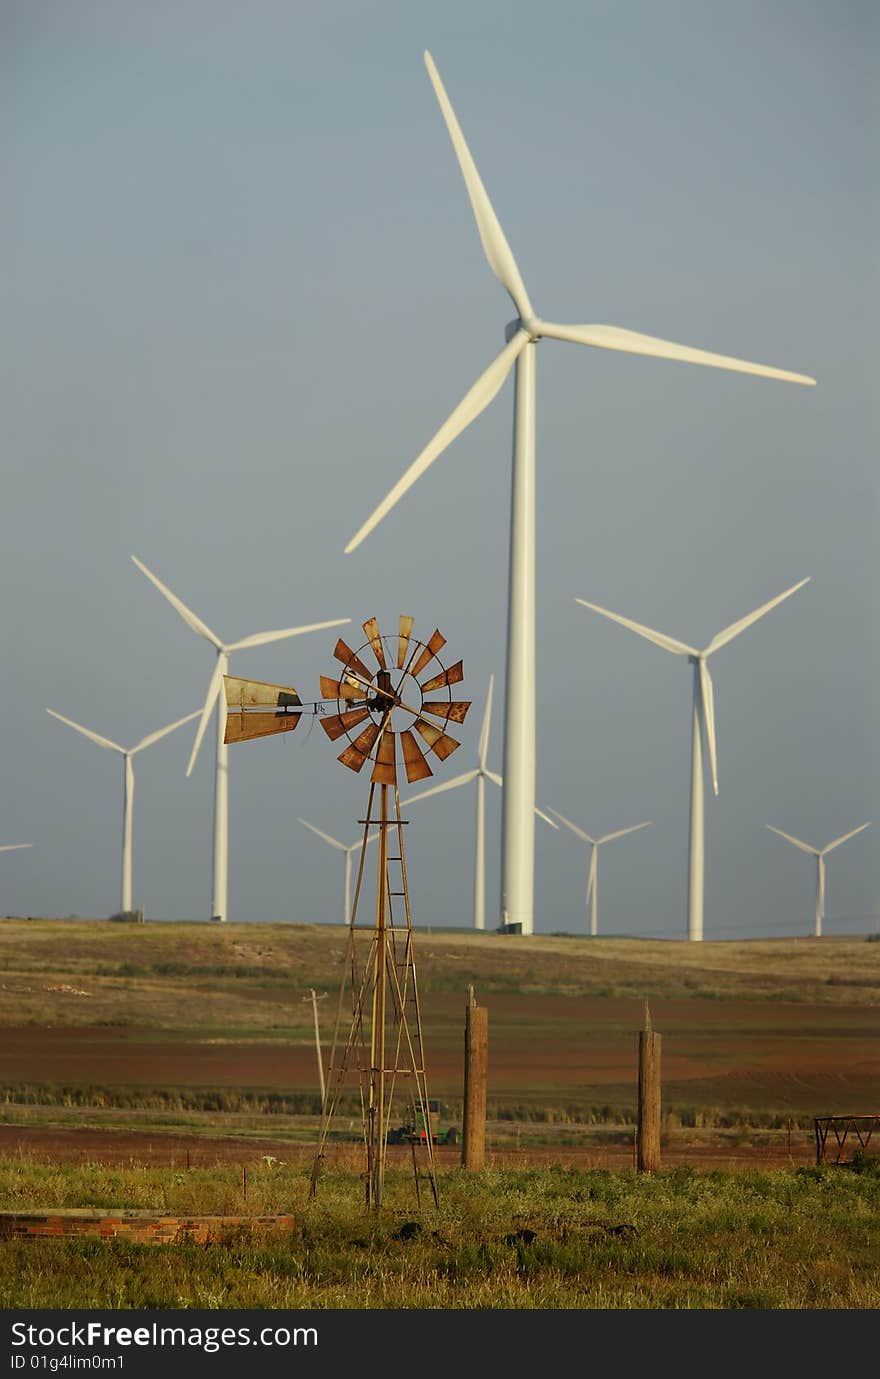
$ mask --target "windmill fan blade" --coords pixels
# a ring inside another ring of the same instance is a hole
[[[338,681],[322,675],[320,681],[321,699],[337,699],[348,700],[364,698],[365,690],[362,685],[342,681]]]
[[[244,712],[232,710],[227,714],[224,743],[229,744],[261,737],[294,731],[300,722],[301,714],[283,711],[274,713],[261,711]]]
[[[813,847],[807,843],[771,825],[766,825],[767,828],[791,843],[805,853],[818,857],[820,854],[820,850]]]
[[[157,742],[181,726],[200,716],[200,709],[147,735],[128,753],[130,757]]]
[[[321,726],[331,740],[335,740],[347,731],[355,727],[369,716],[369,709],[363,708],[320,719]]]
[[[557,818],[574,834],[584,841],[593,844],[597,841],[556,809],[550,808],[550,812]]]
[[[534,314],[514,258],[481,179],[449,99],[431,55],[426,50],[424,57],[429,76],[441,109],[465,183],[486,258],[495,275],[508,292],[520,315],[527,318]]]
[[[131,559],[136,566],[153,584],[179,614],[191,629],[210,642],[220,651],[223,644],[213,631],[194,613],[151,571],[136,556],[132,555]]]
[[[446,643],[446,638],[436,629],[412,666],[410,673],[413,677],[417,677]]]
[[[373,617],[364,622],[363,627],[364,633],[370,643],[380,668],[387,669],[384,648],[378,626],[377,619]]]
[[[371,723],[359,736],[356,740],[339,755],[338,760],[357,773],[362,769],[379,734],[379,726]]]
[[[633,826],[612,832],[597,839],[597,843],[605,843],[622,837],[650,826],[650,821],[645,821]]]
[[[625,627],[664,649],[676,654],[695,656],[699,655],[697,649],[648,627],[586,600],[576,596],[575,601],[584,606]]]
[[[698,349],[621,328],[605,325],[583,325],[567,326],[540,321],[541,335],[564,341],[711,367],[781,380],[808,386],[816,386],[812,377]]]
[[[423,692],[429,692],[459,682],[463,680],[463,662],[460,660],[448,669],[425,682],[421,687]]]
[[[870,826],[870,822],[866,822],[828,844],[822,849],[822,853],[826,854],[840,845],[865,830]]]
[[[526,330],[520,329],[472,386],[435,435],[345,547],[345,554],[352,553],[438,457],[492,401],[501,389],[517,357],[529,342],[530,336]]]
[[[429,749],[434,751],[437,756],[444,760],[455,750],[460,746],[459,742],[433,725],[422,719],[417,719],[414,726],[424,740],[428,743]]]
[[[374,768],[371,777],[372,782],[388,785],[397,785],[396,763],[395,732],[386,729],[382,736],[377,749]]]
[[[347,850],[344,844],[330,835],[319,829],[308,821],[300,817],[298,821],[326,842],[335,848],[344,852]]]
[[[408,783],[413,783],[432,776],[433,774],[422,751],[410,730],[406,729],[400,735],[401,745],[405,769]]]
[[[86,728],[52,709],[47,708],[47,712],[52,716],[71,727],[100,746],[111,749],[124,754],[126,748]]]
[[[396,665],[398,669],[403,669],[405,664],[414,620],[411,616],[399,615],[399,622],[398,647]]]
[[[190,757],[186,770],[186,776],[189,777],[193,769],[210,717],[221,691],[221,685],[223,678],[223,656],[217,659],[209,684],[208,690]]]
[[[424,712],[430,713],[434,716],[444,718],[459,723],[463,723],[471,705],[471,701],[432,701],[423,703],[422,708]]]
[[[485,767],[488,750],[494,681],[494,675],[490,673],[486,705],[480,734],[478,750],[478,759],[481,766]]]
[[[372,681],[372,674],[352,649],[340,638],[337,642],[334,651],[334,658],[340,661],[346,666],[364,678],[368,683]]]
[[[739,620],[724,629],[711,640],[704,654],[709,655],[725,645],[810,581],[810,577],[806,577],[782,593]]]

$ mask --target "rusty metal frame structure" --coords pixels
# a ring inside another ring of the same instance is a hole
[[[320,1132],[311,1174],[310,1197],[315,1197],[331,1128],[348,1077],[356,1072],[361,1110],[366,1208],[377,1211],[383,1203],[387,1144],[396,1095],[403,1094],[414,1126],[422,1123],[426,1135],[411,1138],[411,1154],[417,1202],[421,1202],[421,1180],[427,1179],[435,1206],[438,1200],[410,901],[397,773],[397,739],[408,783],[432,776],[428,753],[443,761],[460,745],[445,729],[464,720],[471,703],[451,699],[451,687],[463,679],[462,662],[447,666],[439,657],[446,640],[437,629],[425,643],[412,637],[413,618],[401,614],[396,635],[382,636],[375,617],[362,624],[367,641],[355,651],[340,639],[333,653],[344,669],[338,680],[321,676],[321,699],[336,698],[338,712],[319,721],[330,740],[348,739],[338,759],[356,773],[372,761],[371,783],[349,925],[348,947],[339,991]],[[372,829],[379,829],[374,923],[358,925],[358,908],[364,884],[368,845]],[[408,725],[396,733],[394,723],[403,719]],[[372,655],[378,667],[373,673],[367,663]],[[411,729],[427,744],[422,748]]]
[[[845,1164],[851,1162],[845,1155],[848,1140],[852,1144],[851,1135],[858,1142],[859,1150],[865,1150],[876,1130],[880,1141],[880,1112],[860,1114],[814,1117],[814,1125],[817,1166],[831,1161],[836,1164]],[[832,1133],[836,1144],[836,1156],[832,1161],[827,1158],[828,1138]]]

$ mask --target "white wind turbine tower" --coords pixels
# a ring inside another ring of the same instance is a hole
[[[72,728],[100,746],[120,753],[124,759],[124,799],[120,910],[124,913],[133,911],[132,894],[132,839],[133,817],[134,779],[133,757],[184,724],[198,717],[198,710],[148,735],[133,747],[128,749],[86,728],[52,709],[46,709],[49,714]]]
[[[485,780],[489,781],[503,790],[503,778],[487,768],[487,759],[493,694],[494,676],[490,675],[486,706],[478,745],[478,764],[476,768],[442,784],[409,797],[401,803],[408,804],[477,781],[476,829],[474,887],[474,929],[485,930]],[[552,827],[558,828],[554,821],[536,807],[534,813]]]
[[[688,939],[699,941],[703,940],[704,892],[704,774],[702,748],[702,730],[706,738],[714,793],[718,795],[718,780],[713,685],[707,662],[709,657],[806,584],[811,577],[807,577],[717,634],[702,651],[580,598],[575,601],[632,630],[665,650],[687,657],[693,667],[693,686],[688,909]]]
[[[345,857],[344,877],[345,895],[345,924],[350,923],[351,913],[351,879],[352,861],[354,853],[361,849],[363,841],[362,835],[352,844],[347,846],[339,840],[324,832],[308,821],[300,817],[298,821],[315,834],[334,848],[344,853]],[[375,832],[368,837],[368,845],[378,838],[379,833]]]
[[[217,704],[217,739],[215,765],[214,823],[213,834],[213,884],[212,919],[221,922],[227,920],[228,872],[228,748],[224,742],[226,718],[225,706],[221,698],[224,677],[229,671],[229,656],[231,652],[256,647],[287,638],[348,623],[350,618],[320,622],[296,627],[253,634],[232,643],[225,643],[136,557],[132,555],[133,562],[163,595],[191,629],[211,643],[217,655],[186,773],[190,775],[212,710]]]
[[[871,822],[867,822],[831,842],[821,849],[817,849],[785,832],[770,825],[766,827],[804,852],[815,856],[817,860],[817,887],[814,936],[821,937],[825,910],[825,857],[831,851],[869,827]]]
[[[594,838],[589,835],[554,808],[551,812],[573,833],[590,846],[590,857],[586,893],[586,902],[590,915],[590,933],[592,937],[598,935],[598,910],[597,887],[598,850],[601,845],[650,826],[650,820]]]
[[[444,424],[344,549],[348,553],[354,550],[435,460],[494,399],[512,368],[516,364],[506,675],[501,911],[502,923],[520,926],[522,934],[533,931],[536,702],[535,697],[535,384],[536,346],[543,337],[579,344],[719,368],[808,385],[816,381],[807,376],[700,350],[609,325],[562,325],[545,322],[535,314],[512,253],[491,204],[431,56],[425,52],[425,61],[463,176],[487,262],[514,302],[518,317],[506,327],[506,345],[468,391]]]

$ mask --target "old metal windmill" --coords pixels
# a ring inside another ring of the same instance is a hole
[[[412,783],[433,775],[427,754],[444,760],[461,744],[445,730],[449,722],[463,723],[471,703],[452,699],[452,687],[463,679],[461,660],[447,667],[439,657],[446,640],[436,629],[426,643],[412,637],[413,617],[400,615],[396,634],[383,636],[374,617],[362,624],[367,641],[355,652],[340,638],[333,653],[343,668],[339,680],[321,677],[321,700],[336,699],[337,714],[320,719],[330,740],[348,739],[338,759],[357,773],[371,761],[370,788],[349,929],[349,943],[331,1052],[327,1094],[312,1176],[314,1196],[330,1126],[349,1072],[357,1071],[362,1110],[367,1206],[378,1210],[383,1199],[386,1149],[395,1095],[403,1097],[410,1110],[412,1159],[418,1197],[420,1169],[416,1150],[423,1154],[427,1177],[436,1203],[437,1191],[410,905],[398,784],[398,740],[407,781]],[[378,865],[373,926],[356,924],[371,826],[378,826]],[[351,1003],[347,1036],[344,1031],[346,995]],[[375,660],[377,669],[371,672],[363,657]]]
[[[366,640],[355,652],[340,638],[333,655],[343,665],[339,680],[321,676],[321,705],[335,700],[336,713],[319,719],[330,740],[347,739],[338,760],[358,773],[371,761],[370,787],[349,926],[349,941],[339,993],[319,1139],[312,1172],[311,1195],[315,1194],[330,1128],[348,1077],[357,1077],[362,1114],[367,1207],[378,1210],[383,1200],[386,1151],[395,1097],[405,1102],[412,1128],[411,1143],[417,1197],[420,1179],[419,1150],[435,1202],[437,1194],[420,1009],[398,784],[398,739],[407,782],[414,783],[433,775],[428,755],[444,760],[461,744],[445,730],[449,723],[463,723],[471,703],[452,699],[452,687],[464,679],[461,660],[449,666],[439,657],[447,641],[437,629],[425,643],[412,636],[413,617],[400,615],[397,633],[383,636],[374,617],[362,624]],[[294,730],[305,707],[294,688],[226,677],[227,743]],[[369,844],[378,828],[378,860],[373,925],[356,923]],[[372,672],[363,657],[376,661]]]

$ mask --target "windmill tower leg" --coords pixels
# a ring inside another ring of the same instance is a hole
[[[534,818],[536,765],[535,616],[535,343],[528,343],[517,359],[511,514],[509,611],[508,616],[504,749],[501,924],[520,924],[523,935],[533,933],[534,873]]]
[[[701,695],[699,663],[694,662],[694,691],[693,702],[689,866],[688,911],[688,940],[703,941],[704,871],[704,781],[700,719],[701,711]]]

